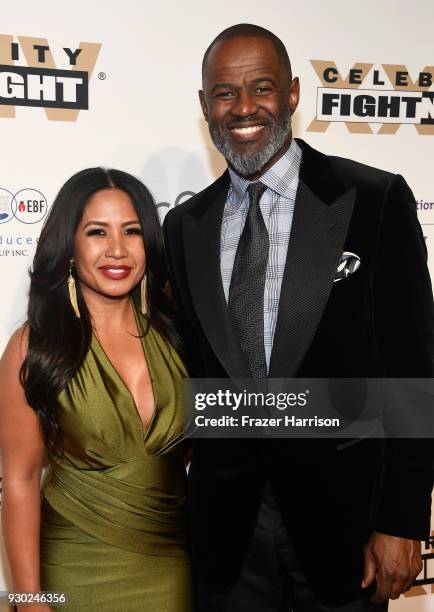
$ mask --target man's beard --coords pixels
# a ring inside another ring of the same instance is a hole
[[[264,167],[282,148],[287,141],[291,130],[291,114],[289,109],[282,113],[278,120],[270,116],[268,125],[270,129],[270,134],[268,142],[260,151],[237,153],[231,149],[228,137],[218,129],[215,123],[209,121],[209,130],[211,138],[215,146],[225,158],[228,163],[240,176],[247,177],[255,175],[261,171]],[[243,122],[239,122],[239,127],[243,126]]]

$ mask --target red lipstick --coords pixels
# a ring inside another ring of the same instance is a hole
[[[120,265],[122,266],[112,265],[106,265],[98,268],[104,276],[113,280],[121,280],[127,278],[131,272],[132,268],[130,266]]]

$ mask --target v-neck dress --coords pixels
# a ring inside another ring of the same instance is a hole
[[[180,445],[183,427],[183,397],[182,378],[187,375],[179,356],[138,311],[137,319],[154,392],[154,412],[145,434],[141,419],[131,394],[94,335],[83,365],[59,396],[59,421],[64,441],[63,456],[49,456],[49,467],[42,487],[41,528],[41,580],[44,591],[65,592],[69,597],[69,604],[61,608],[73,611],[100,610],[106,612],[193,612],[190,568],[186,539],[186,477]]]

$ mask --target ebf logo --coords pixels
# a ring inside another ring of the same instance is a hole
[[[13,36],[0,34],[0,117],[15,118],[15,106],[29,106],[44,107],[48,120],[76,121],[80,110],[88,110],[88,83],[96,62],[101,45],[97,43],[82,43],[76,48],[63,47],[66,69],[56,67],[47,39],[19,36],[16,43]],[[24,59],[28,65],[20,64]]]
[[[48,205],[45,196],[38,190],[31,188],[26,188],[19,191],[14,195],[6,189],[0,187],[0,224],[6,223],[13,218],[25,224],[34,224],[38,223],[44,219],[48,211]]]
[[[34,189],[27,188],[22,190],[15,194],[12,206],[14,216],[20,221],[27,224],[32,224],[37,223],[43,219],[47,212],[47,201],[45,197],[42,193]]]

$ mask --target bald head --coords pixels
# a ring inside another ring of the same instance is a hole
[[[291,65],[287,51],[282,41],[274,34],[271,31],[256,25],[244,23],[232,26],[224,30],[211,42],[204,55],[202,63],[202,83],[205,79],[209,56],[213,49],[218,43],[239,37],[246,38],[264,38],[271,42],[288,76],[290,82],[292,79]]]

